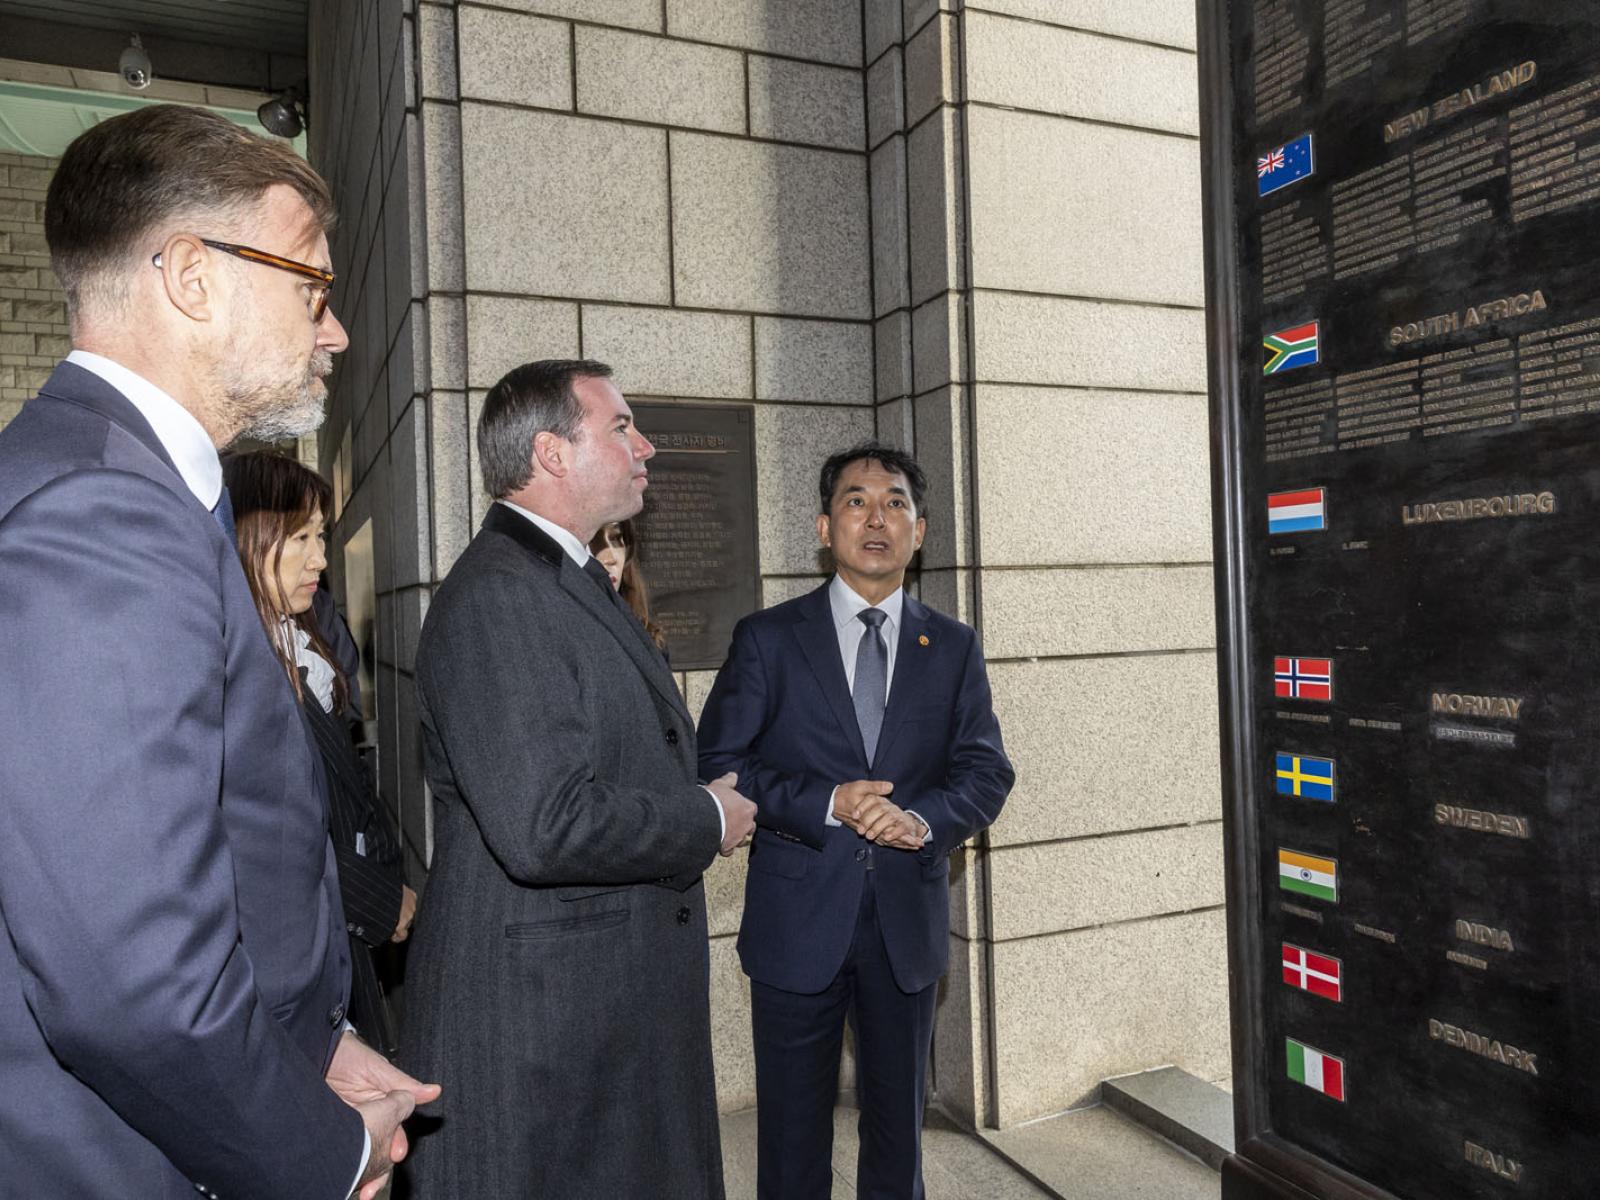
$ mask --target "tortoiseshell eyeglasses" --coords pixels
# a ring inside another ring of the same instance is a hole
[[[201,244],[247,261],[262,264],[300,276],[316,284],[309,306],[313,324],[319,324],[327,310],[335,277],[334,273],[252,247],[202,238]],[[161,267],[162,254],[158,251],[152,258],[153,265]]]

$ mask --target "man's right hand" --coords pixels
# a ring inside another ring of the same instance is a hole
[[[876,799],[885,798],[893,793],[894,783],[887,781],[858,780],[839,784],[833,797],[833,815],[836,820],[853,826],[863,810]]]
[[[416,1101],[410,1091],[398,1090],[367,1101],[353,1105],[361,1116],[371,1141],[371,1150],[359,1182],[357,1194],[360,1200],[374,1200],[388,1181],[394,1165],[404,1159],[409,1145],[401,1123],[412,1113]]]
[[[734,789],[738,778],[736,773],[729,772],[705,785],[722,806],[725,829],[720,851],[723,856],[730,855],[754,830],[758,806]]]

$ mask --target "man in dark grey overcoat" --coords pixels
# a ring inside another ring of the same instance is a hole
[[[417,1200],[538,1198],[542,1200],[721,1200],[723,1187],[710,1038],[707,925],[702,874],[720,849],[727,854],[753,829],[754,809],[729,776],[699,785],[694,727],[667,664],[587,548],[599,527],[640,511],[652,446],[632,425],[631,412],[601,363],[555,360],[519,366],[489,391],[477,432],[486,491],[499,499],[430,605],[415,660],[427,773],[436,804],[434,855],[409,961],[403,1059],[444,1085],[444,1100],[426,1110],[439,1124],[417,1128],[411,1179]]]

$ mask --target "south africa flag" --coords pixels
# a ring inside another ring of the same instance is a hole
[[[1263,344],[1267,354],[1263,369],[1264,375],[1272,375],[1299,368],[1315,365],[1320,362],[1319,337],[1319,321],[1312,322],[1264,335]]]

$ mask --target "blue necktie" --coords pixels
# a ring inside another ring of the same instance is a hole
[[[217,503],[211,511],[213,516],[227,537],[232,546],[237,550],[237,540],[235,520],[228,490],[224,485]]]
[[[874,759],[886,706],[888,654],[886,644],[880,630],[888,615],[878,608],[867,608],[857,615],[867,627],[859,642],[856,660],[852,698],[869,766]]]

